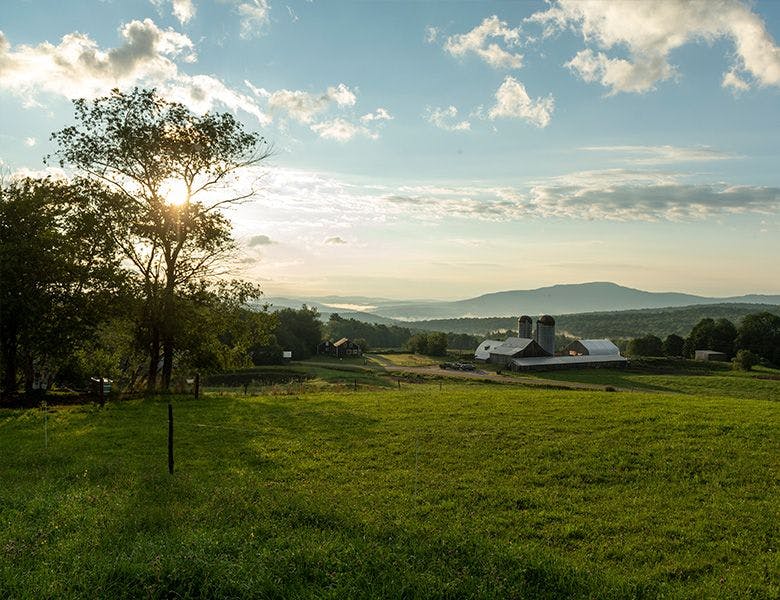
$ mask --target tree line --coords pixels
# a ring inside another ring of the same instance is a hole
[[[625,347],[626,354],[630,356],[661,356],[693,358],[696,350],[711,350],[725,354],[729,358],[739,358],[741,364],[756,364],[759,360],[776,365],[780,365],[780,316],[766,311],[745,315],[738,326],[726,318],[719,319],[703,318],[692,329],[686,339],[676,334],[670,334],[664,339],[651,334],[628,340]]]

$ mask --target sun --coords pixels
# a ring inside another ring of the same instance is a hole
[[[185,184],[178,180],[167,180],[161,187],[161,192],[167,204],[175,206],[181,206],[188,202],[189,196],[187,188]]]

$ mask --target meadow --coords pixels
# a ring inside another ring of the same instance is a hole
[[[336,384],[317,389],[276,386],[260,397],[231,394],[172,398],[175,427],[175,473],[167,474],[167,399],[155,398],[92,406],[54,408],[45,418],[41,410],[0,410],[0,549],[0,598],[72,597],[499,598],[777,598],[780,593],[778,546],[780,515],[780,405],[759,393],[743,398],[743,389],[700,386],[697,394],[664,390],[618,393],[528,389],[516,386],[448,382],[355,390]],[[778,386],[779,382],[742,378],[741,385]]]

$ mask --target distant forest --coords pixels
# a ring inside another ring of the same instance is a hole
[[[657,309],[646,309],[610,312],[599,312],[559,315],[555,315],[557,333],[578,338],[633,338],[651,334],[662,338],[671,334],[686,336],[701,319],[708,318],[716,319],[725,318],[737,324],[747,314],[765,311],[780,315],[780,306],[774,305],[746,304],[722,304],[702,305]],[[517,327],[516,317],[493,317],[489,318],[466,318],[417,321],[410,325],[422,330],[465,333],[485,337],[491,332],[506,330],[515,331]]]

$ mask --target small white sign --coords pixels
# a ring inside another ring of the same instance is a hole
[[[292,351],[283,351],[283,356],[281,356],[285,359],[291,359],[292,357]]]

